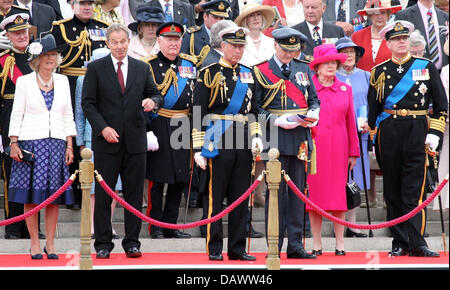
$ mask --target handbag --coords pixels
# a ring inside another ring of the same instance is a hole
[[[22,155],[22,161],[30,162],[34,161],[34,153],[28,151],[23,149],[19,147],[21,149]],[[9,156],[10,156],[11,149],[10,146],[7,146],[4,150],[5,153]]]
[[[357,184],[354,180],[353,174],[353,170],[352,169],[350,173],[353,181],[349,182],[349,178],[347,178],[346,192],[347,202],[347,206],[348,210],[358,207],[361,203],[361,196],[360,192],[361,190]]]

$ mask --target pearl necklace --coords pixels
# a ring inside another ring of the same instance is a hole
[[[47,82],[43,81],[43,80],[38,72],[37,74],[36,74],[39,81],[43,86],[47,88],[52,86],[53,82],[53,75],[51,75],[51,77],[49,81],[50,82]]]

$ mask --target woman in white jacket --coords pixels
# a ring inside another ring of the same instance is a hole
[[[67,77],[56,73],[56,69],[61,62],[61,58],[56,49],[55,41],[52,35],[47,35],[29,45],[27,51],[30,56],[30,66],[35,72],[17,78],[15,96],[11,116],[9,132],[10,142],[10,155],[13,160],[9,189],[9,200],[15,202],[24,204],[24,211],[28,212],[53,194],[66,182],[69,177],[68,165],[73,162],[73,156],[72,136],[76,136],[76,131],[71,104],[69,83]],[[54,238],[59,211],[58,204],[73,204],[73,196],[72,189],[70,188],[46,208],[45,222],[46,242],[44,250],[48,259],[58,259],[54,245]],[[33,215],[26,220],[31,239],[31,259],[42,259],[38,230],[38,222],[37,215]],[[25,151],[31,152],[33,156],[33,161],[27,161]]]

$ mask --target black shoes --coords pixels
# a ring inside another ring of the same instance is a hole
[[[389,257],[401,256],[405,256],[408,255],[408,251],[403,249],[404,248],[398,247],[394,247],[388,254]]]
[[[55,253],[48,253],[46,249],[46,247],[44,247],[44,252],[46,255],[48,260],[49,259],[55,260],[59,259],[59,256]]]
[[[154,239],[163,239],[164,237],[163,232],[162,234],[162,230],[153,230],[151,233],[151,238]]]
[[[107,249],[100,249],[96,254],[96,258],[99,259],[108,259],[110,256],[110,251]]]
[[[229,254],[228,256],[229,260],[233,260],[248,261],[255,261],[257,257],[249,255],[245,252],[237,255]]]
[[[416,248],[409,251],[409,256],[420,257],[440,257],[440,254],[436,252],[432,251],[427,247],[426,246],[422,246],[417,248]]]
[[[312,250],[311,254],[317,256],[321,256],[322,254],[322,249],[318,250]]]
[[[367,234],[355,232],[349,228],[346,229],[345,237],[349,237],[366,238],[367,236]]]
[[[127,250],[126,251],[126,256],[129,258],[138,258],[142,256],[142,254],[138,248],[136,247],[132,247]]]
[[[345,250],[340,250],[336,249],[335,252],[335,256],[345,256],[346,254]]]
[[[164,230],[163,233],[163,237],[165,238],[169,238],[186,239],[191,238],[191,235],[187,233],[184,233],[178,230]]]
[[[211,253],[213,254],[209,254],[209,260],[212,261],[223,261],[223,255],[219,253]]]
[[[30,248],[30,253],[32,261],[33,260],[41,260],[43,259],[43,255],[41,253],[35,254],[34,255],[31,253],[31,249]]]
[[[312,254],[309,254],[306,250],[302,248],[302,249],[296,252],[290,253],[287,254],[287,258],[290,259],[316,259],[316,255]]]

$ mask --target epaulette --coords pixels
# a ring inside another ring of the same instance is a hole
[[[310,62],[311,61],[300,59],[294,58],[293,60],[297,62],[304,63],[305,64],[309,64]]]
[[[431,60],[430,59],[425,57],[413,56],[411,55],[413,58],[425,60],[429,62],[431,62]]]
[[[8,49],[6,50],[5,50],[1,52],[0,53],[0,57],[1,57],[10,52],[10,50]]]
[[[21,7],[16,5],[12,5],[12,7],[26,11],[28,11],[29,13],[29,8]]]
[[[196,25],[197,26],[193,26],[186,29],[187,32],[189,33],[193,33],[198,31],[202,28],[200,26]]]
[[[192,56],[192,55],[187,54],[183,53],[181,53],[179,54],[180,58],[187,60],[191,62],[195,65],[197,62],[197,58]]]
[[[65,18],[67,19],[62,19],[57,21],[53,21],[52,24],[52,25],[57,26],[55,25],[59,25],[61,24],[69,21],[73,19],[71,18]]]
[[[248,66],[241,63],[239,63],[239,65],[249,69],[250,70],[252,70],[252,68]]]
[[[200,69],[200,72],[204,70],[213,66],[214,65],[218,64],[218,62],[213,62],[215,63],[212,63]]]
[[[371,69],[373,70],[382,65],[390,61],[392,59],[390,58],[382,62],[377,65],[376,65]]]
[[[105,24],[107,26],[109,26],[109,23],[101,19],[97,18],[95,18],[93,17],[92,19],[98,22]]]
[[[151,56],[141,58],[140,60],[145,62],[149,62],[157,58],[157,55],[155,54],[154,54],[150,55]]]

